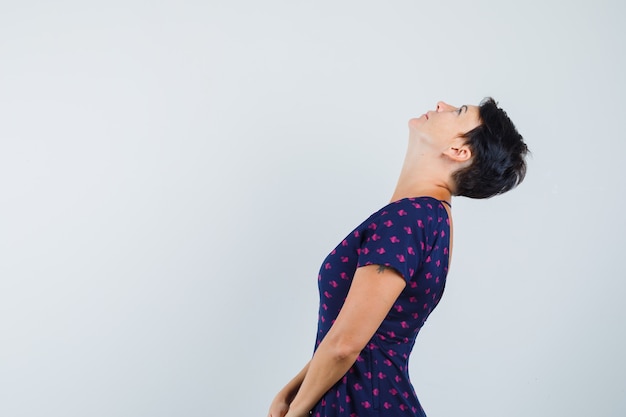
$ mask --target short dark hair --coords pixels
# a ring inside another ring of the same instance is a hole
[[[455,185],[454,194],[478,199],[487,198],[507,192],[521,183],[526,173],[526,166],[525,157],[528,152],[527,146],[504,110],[499,107],[493,98],[488,97],[479,104],[480,125],[463,135],[472,152],[472,161],[470,165],[455,172],[452,176]]]

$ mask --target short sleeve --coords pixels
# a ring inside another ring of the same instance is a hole
[[[407,282],[411,280],[418,268],[420,258],[419,241],[420,243],[419,213],[412,210],[410,214],[402,205],[390,205],[376,216],[372,217],[364,229],[360,248],[358,250],[358,260],[357,267],[372,265],[382,265],[394,268]]]

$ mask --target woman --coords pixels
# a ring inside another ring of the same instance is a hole
[[[408,358],[420,329],[441,298],[450,260],[452,245],[451,196],[462,195],[474,198],[488,198],[515,188],[525,177],[527,146],[504,111],[490,97],[477,106],[465,105],[458,108],[439,101],[435,110],[409,121],[409,143],[402,170],[390,203],[372,215],[348,235],[324,260],[319,275],[320,307],[316,348],[312,359],[274,398],[269,411],[269,417],[324,417],[425,416],[409,380]]]

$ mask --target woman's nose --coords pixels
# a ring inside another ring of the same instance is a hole
[[[442,101],[440,101],[437,103],[436,110],[437,112],[446,111],[450,111],[455,109],[454,106],[452,106]]]

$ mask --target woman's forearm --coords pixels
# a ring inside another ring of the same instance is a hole
[[[342,308],[331,328],[323,339],[310,362],[295,396],[289,406],[289,410],[285,417],[306,417],[309,412],[327,391],[342,378],[355,362],[359,354],[375,333],[406,284],[402,276],[393,269],[375,265],[358,268],[352,281],[350,289]]]
[[[287,383],[284,388],[280,390],[273,400],[270,406],[268,417],[284,417],[288,411],[290,404],[298,392],[306,374],[309,366],[310,361],[294,378]]]
[[[308,370],[310,364],[310,360],[305,366],[293,379],[288,382],[285,386],[277,395],[277,397],[281,397],[287,404],[290,404],[298,392]]]
[[[309,364],[303,380],[293,400],[290,404],[289,411],[285,417],[299,417],[308,416],[309,412],[325,393],[342,377],[343,377],[353,364],[358,356],[358,351],[346,353],[341,353],[340,350],[325,340],[321,343]]]

